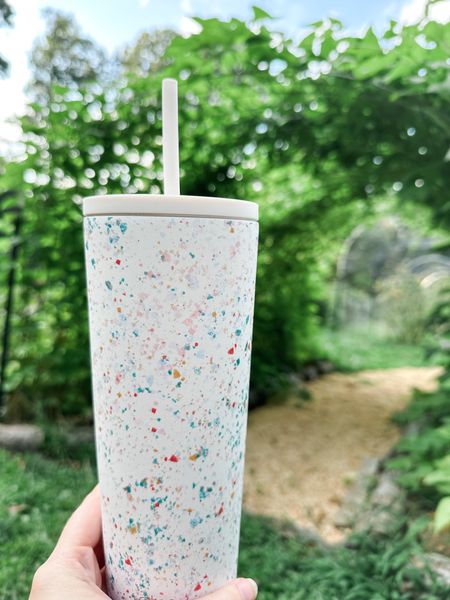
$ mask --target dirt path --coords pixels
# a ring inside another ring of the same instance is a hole
[[[342,539],[342,533],[334,527],[334,518],[349,482],[366,457],[382,457],[399,438],[399,429],[390,422],[390,416],[407,404],[413,388],[433,390],[439,372],[439,368],[399,368],[387,370],[361,372],[354,374],[332,374],[308,385],[313,399],[299,407],[293,399],[283,405],[262,407],[250,413],[247,446],[244,504],[245,508],[255,513],[289,518],[303,527],[315,527],[326,540],[333,542]]]

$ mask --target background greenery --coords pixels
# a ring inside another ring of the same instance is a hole
[[[16,196],[8,201],[20,212],[21,226],[19,241],[6,214],[3,220],[4,241],[19,242],[10,357],[5,380],[11,409],[26,416],[90,415],[88,342],[80,204],[82,196],[105,192],[162,191],[160,90],[163,76],[180,79],[180,135],[183,193],[257,199],[261,208],[261,235],[253,353],[252,386],[255,392],[266,393],[281,383],[286,374],[324,353],[318,334],[326,304],[327,283],[331,279],[339,247],[355,225],[377,212],[412,202],[426,208],[439,227],[449,220],[447,157],[449,124],[448,105],[448,27],[431,21],[402,27],[394,23],[378,38],[370,27],[363,36],[347,36],[341,23],[333,19],[314,24],[299,44],[270,29],[268,15],[255,8],[253,22],[201,20],[202,33],[186,38],[169,33],[139,40],[135,48],[107,65],[100,49],[84,37],[68,17],[48,12],[48,34],[35,43],[32,61],[35,76],[29,87],[34,100],[22,120],[22,153],[17,160],[2,162],[0,191],[15,190]],[[140,66],[150,51],[160,56],[152,71]]]
[[[426,234],[440,233],[442,253],[450,218],[448,152],[450,139],[449,86],[450,27],[427,19],[406,27],[392,21],[381,35],[370,29],[360,35],[349,35],[339,21],[330,18],[313,24],[299,43],[274,30],[269,15],[255,7],[252,22],[200,20],[201,32],[186,39],[170,31],[148,32],[112,59],[82,32],[70,16],[48,11],[48,30],[35,44],[31,59],[30,104],[21,121],[21,143],[0,159],[0,249],[6,258],[0,262],[0,299],[8,298],[8,282],[15,273],[9,353],[5,372],[5,419],[91,423],[88,339],[80,203],[82,196],[99,193],[162,192],[160,88],[162,77],[176,77],[180,83],[180,134],[183,193],[244,198],[257,201],[262,211],[252,366],[252,397],[261,402],[289,381],[289,377],[316,359],[331,358],[341,370],[424,364],[421,346],[434,344],[432,361],[448,368],[437,393],[418,396],[398,421],[419,423],[413,435],[401,442],[391,464],[420,510],[433,510],[439,502],[437,529],[448,526],[450,485],[448,302],[444,294],[427,327],[435,335],[422,344],[423,315],[408,329],[391,338],[367,330],[331,331],[334,278],[342,246],[355,227],[394,213]],[[240,571],[254,575],[262,585],[261,599],[434,599],[446,597],[441,586],[411,567],[410,557],[420,551],[420,522],[403,523],[385,539],[361,534],[340,548],[326,551],[303,541],[280,525],[249,516],[244,518]],[[96,479],[89,448],[85,456],[0,456],[0,538],[4,558],[0,572],[0,593],[6,598],[25,598],[33,568],[47,555],[69,511]],[[7,3],[0,0],[0,25],[13,22]],[[47,439],[47,453],[54,455],[61,449],[54,432]],[[405,310],[398,302],[391,316],[394,329]],[[6,61],[0,57],[0,70],[6,70]]]
[[[344,546],[329,549],[317,547],[314,543],[303,540],[288,523],[282,524],[260,517],[243,514],[239,563],[239,573],[243,576],[252,575],[259,583],[261,600],[357,600],[365,598],[372,600],[439,600],[445,598],[447,587],[437,581],[427,569],[419,571],[411,565],[411,558],[421,551],[418,535],[424,527],[419,520],[409,525],[401,521],[389,536],[372,537],[362,534],[352,536]],[[0,542],[2,546],[2,567],[0,571],[0,600],[21,600],[27,597],[33,572],[51,551],[62,527],[76,503],[91,489],[97,478],[89,460],[62,465],[38,456],[15,457],[0,451]]]

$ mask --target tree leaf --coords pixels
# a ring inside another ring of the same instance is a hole
[[[257,21],[261,20],[270,19],[272,20],[273,18],[271,15],[264,10],[259,7],[255,6],[252,6],[253,16],[253,21]]]
[[[450,527],[450,495],[441,499],[436,509],[434,516],[434,529],[435,533],[439,533]]]

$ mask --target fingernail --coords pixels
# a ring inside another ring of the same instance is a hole
[[[251,579],[247,578],[241,578],[236,581],[236,584],[243,599],[244,600],[253,600],[256,598],[258,591],[258,587],[255,581]]]

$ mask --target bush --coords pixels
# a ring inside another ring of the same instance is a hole
[[[266,28],[264,13],[255,8],[252,26],[236,19],[224,23],[216,19],[200,20],[202,31],[186,39],[175,35],[165,52],[159,69],[147,75],[132,72],[109,84],[99,80],[91,85],[49,88],[47,105],[31,102],[21,123],[24,157],[0,166],[0,190],[18,190],[23,206],[11,353],[6,382],[15,416],[43,414],[53,418],[63,415],[91,416],[86,305],[79,203],[82,196],[100,193],[161,192],[160,95],[162,77],[180,78],[180,137],[183,193],[257,199],[261,206],[261,250],[256,311],[252,384],[263,393],[284,381],[285,375],[316,354],[319,308],[336,253],[335,241],[344,239],[354,225],[355,215],[364,218],[376,198],[396,197],[432,207],[440,220],[450,213],[445,200],[449,177],[445,158],[449,142],[441,120],[447,109],[446,82],[448,66],[440,48],[448,26],[428,21],[402,28],[393,22],[378,39],[370,27],[362,36],[345,36],[342,24],[333,18],[314,25],[299,45]],[[426,173],[426,185],[415,185]],[[316,72],[318,65],[328,65],[323,73]],[[11,244],[18,242],[11,233],[7,236]]]

